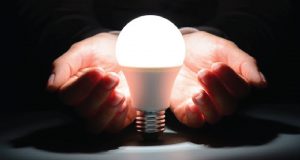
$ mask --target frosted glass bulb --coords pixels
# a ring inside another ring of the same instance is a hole
[[[149,15],[145,15],[132,20],[123,28],[118,37],[116,45],[116,58],[124,74],[128,84],[131,96],[132,104],[138,111],[136,119],[136,123],[137,131],[145,133],[151,133],[162,132],[165,127],[165,111],[170,105],[170,96],[173,86],[174,81],[177,75],[179,70],[183,63],[185,55],[185,45],[182,35],[176,26],[168,20],[159,16]]]

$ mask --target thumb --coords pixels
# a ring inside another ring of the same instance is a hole
[[[260,72],[255,62],[251,61],[246,61],[242,63],[241,63],[240,67],[240,71],[241,75],[245,78],[247,82],[254,86],[259,87],[265,87],[267,84],[265,77],[262,72]]]
[[[238,73],[242,77],[251,85],[258,87],[266,87],[267,83],[267,82],[264,75],[263,74],[259,69],[256,62],[255,58],[254,58],[245,52],[238,48],[234,48],[236,49],[227,52],[227,59],[230,67],[234,69],[234,71]]]
[[[53,67],[52,72],[48,80],[47,89],[51,91],[54,91],[58,89],[65,83],[66,83],[69,78],[78,72],[78,70],[79,70],[84,67],[83,65],[84,60],[82,54],[84,52],[83,47],[80,47],[80,45],[73,45],[68,51],[58,58],[53,62]]]

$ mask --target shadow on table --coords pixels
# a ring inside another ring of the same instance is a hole
[[[265,120],[242,116],[236,116],[225,119],[219,124],[212,126],[205,126],[201,129],[190,129],[180,124],[176,121],[175,117],[171,115],[167,115],[167,126],[176,133],[166,133],[157,141],[144,142],[139,134],[135,132],[133,125],[129,127],[119,134],[108,134],[92,135],[86,132],[82,126],[77,123],[71,123],[49,128],[37,130],[34,132],[15,139],[11,141],[12,146],[16,148],[31,147],[52,152],[67,153],[91,153],[102,152],[115,149],[124,146],[154,146],[174,144],[185,142],[191,142],[196,144],[205,145],[209,147],[233,147],[254,145],[254,146],[266,144],[274,139],[281,133],[296,134],[300,134],[300,128],[282,123]]]
[[[262,145],[272,141],[274,139],[280,134],[284,133],[287,134],[300,134],[300,129],[299,127],[274,121],[261,119],[247,116],[238,116],[229,117],[222,120],[222,122],[214,125],[209,125],[205,124],[204,128],[198,129],[192,129],[182,125],[178,123],[173,123],[169,125],[169,128],[176,131],[179,134],[184,137],[189,141],[196,144],[202,144],[208,147],[216,148],[221,147],[228,147],[251,146],[249,145],[255,146]],[[170,120],[174,121],[175,117],[170,114]]]

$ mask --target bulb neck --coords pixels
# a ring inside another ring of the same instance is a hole
[[[139,110],[137,111],[136,122],[136,128],[138,132],[143,133],[151,133],[149,134],[156,133],[162,133],[165,129],[165,110],[157,111],[145,111]]]

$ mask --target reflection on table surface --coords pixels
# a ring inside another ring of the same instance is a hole
[[[0,127],[1,131],[0,136],[0,154],[1,160],[18,159],[31,159],[29,160],[52,159],[76,160],[83,159],[125,159],[152,159],[183,159],[187,160],[192,159],[299,159],[300,155],[299,151],[300,145],[300,105],[276,104],[278,105],[257,105],[246,109],[231,117],[226,118],[219,123],[213,126],[207,125],[200,129],[190,129],[180,124],[171,113],[167,113],[167,129],[164,134],[159,140],[155,141],[146,142],[142,140],[141,135],[135,132],[133,125],[122,132],[117,134],[108,134],[92,135],[86,132],[83,126],[71,117],[59,111],[49,111],[25,113],[19,113],[11,115],[5,115],[1,117]]]

